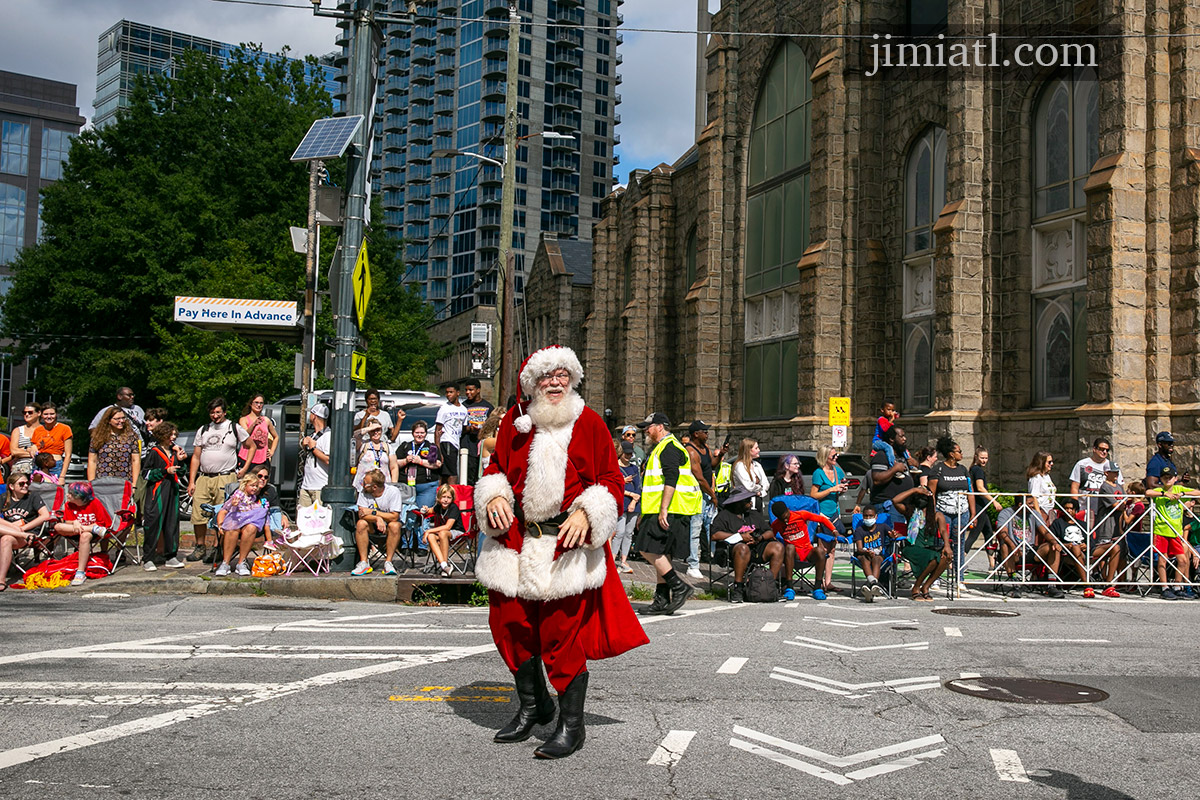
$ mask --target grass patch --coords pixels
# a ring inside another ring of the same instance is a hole
[[[418,584],[413,587],[412,600],[405,605],[424,606],[463,605],[470,607],[488,607],[489,601],[487,589],[480,583],[476,582],[472,584]]]
[[[631,583],[626,590],[629,598],[635,601],[652,601],[654,597],[655,591],[653,587],[649,585],[636,583]]]

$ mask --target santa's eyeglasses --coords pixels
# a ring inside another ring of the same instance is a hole
[[[552,383],[569,384],[570,380],[570,373],[565,370],[561,370],[551,373],[545,374],[539,377],[539,383]]]

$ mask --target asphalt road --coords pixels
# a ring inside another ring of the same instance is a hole
[[[21,594],[14,591],[0,599],[0,797],[165,797],[309,798],[321,796],[632,798],[896,797],[913,798],[1182,798],[1200,789],[1194,755],[1200,744],[1194,635],[1200,602],[998,600],[980,597],[956,601],[952,607],[1010,610],[1019,616],[986,618],[938,615],[936,603],[812,601],[764,606],[690,602],[684,614],[647,623],[651,644],[616,660],[593,664],[585,749],[558,763],[532,759],[535,742],[493,745],[490,734],[514,712],[512,680],[492,648],[485,610],[243,598]],[[1073,705],[1027,705],[981,699],[973,675],[1073,681],[1111,694],[1102,702]],[[967,675],[967,695],[944,686]]]

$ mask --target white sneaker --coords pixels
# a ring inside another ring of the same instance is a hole
[[[217,568],[215,574],[216,577],[224,577],[229,576],[231,571],[230,566],[227,562],[222,562]]]
[[[448,577],[452,575],[453,571],[453,568],[448,562],[441,565],[441,572],[443,576]]]
[[[384,564],[382,571],[384,575],[396,575],[397,571],[395,565],[389,561]]]
[[[252,574],[250,569],[244,561],[238,563],[235,571],[238,576],[249,576]]]
[[[699,579],[704,577],[702,572],[696,567],[691,567],[685,572],[688,577]]]
[[[186,567],[185,563],[181,561],[178,558],[174,557],[165,562],[163,566],[168,569],[180,569]]]
[[[354,576],[362,576],[368,574],[373,571],[372,568],[367,561],[360,561],[350,573]]]
[[[143,570],[147,572],[152,572],[157,571],[157,567],[155,565],[152,561],[144,561],[143,564]]]
[[[70,586],[80,586],[84,584],[87,580],[87,575],[81,572],[78,572],[72,580]]]

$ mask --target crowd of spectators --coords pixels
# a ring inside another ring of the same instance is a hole
[[[762,465],[760,444],[755,438],[727,439],[719,449],[708,448],[709,426],[697,419],[682,438],[682,450],[658,449],[669,432],[647,438],[647,449],[642,449],[639,434],[664,425],[665,415],[655,413],[639,425],[619,426],[616,447],[626,485],[626,505],[613,541],[618,570],[632,571],[627,558],[640,521],[658,514],[666,500],[657,490],[650,508],[643,502],[642,487],[652,448],[664,457],[653,474],[672,476],[667,485],[678,490],[680,470],[694,472],[704,500],[703,510],[680,524],[691,536],[675,533],[673,513],[663,542],[642,553],[652,564],[667,556],[687,561],[689,578],[702,577],[696,555],[731,566],[730,601],[743,601],[747,569],[759,563],[778,577],[784,596],[794,595],[792,565],[812,565],[810,581],[815,598],[840,590],[832,580],[840,548],[862,574],[861,598],[869,602],[882,593],[893,571],[906,576],[903,585],[913,600],[930,600],[934,586],[962,592],[969,582],[1018,597],[1031,589],[1059,599],[1067,589],[1080,589],[1085,597],[1115,597],[1153,580],[1163,599],[1200,597],[1191,584],[1200,577],[1200,490],[1186,488],[1173,460],[1174,440],[1170,432],[1159,433],[1143,480],[1127,482],[1104,436],[1071,469],[1065,494],[1054,483],[1054,454],[1038,450],[1031,459],[1024,484],[1006,492],[988,481],[989,452],[983,445],[966,455],[958,442],[948,436],[912,451],[893,402],[882,403],[867,474],[854,482],[861,487],[851,514],[842,502],[851,485],[836,448],[823,444],[815,454],[816,469],[806,477],[797,453],[781,454],[771,478]],[[787,525],[796,503],[774,511],[775,501],[810,497],[823,524]],[[1129,536],[1145,533],[1145,547]],[[782,528],[772,525],[784,513]]]

